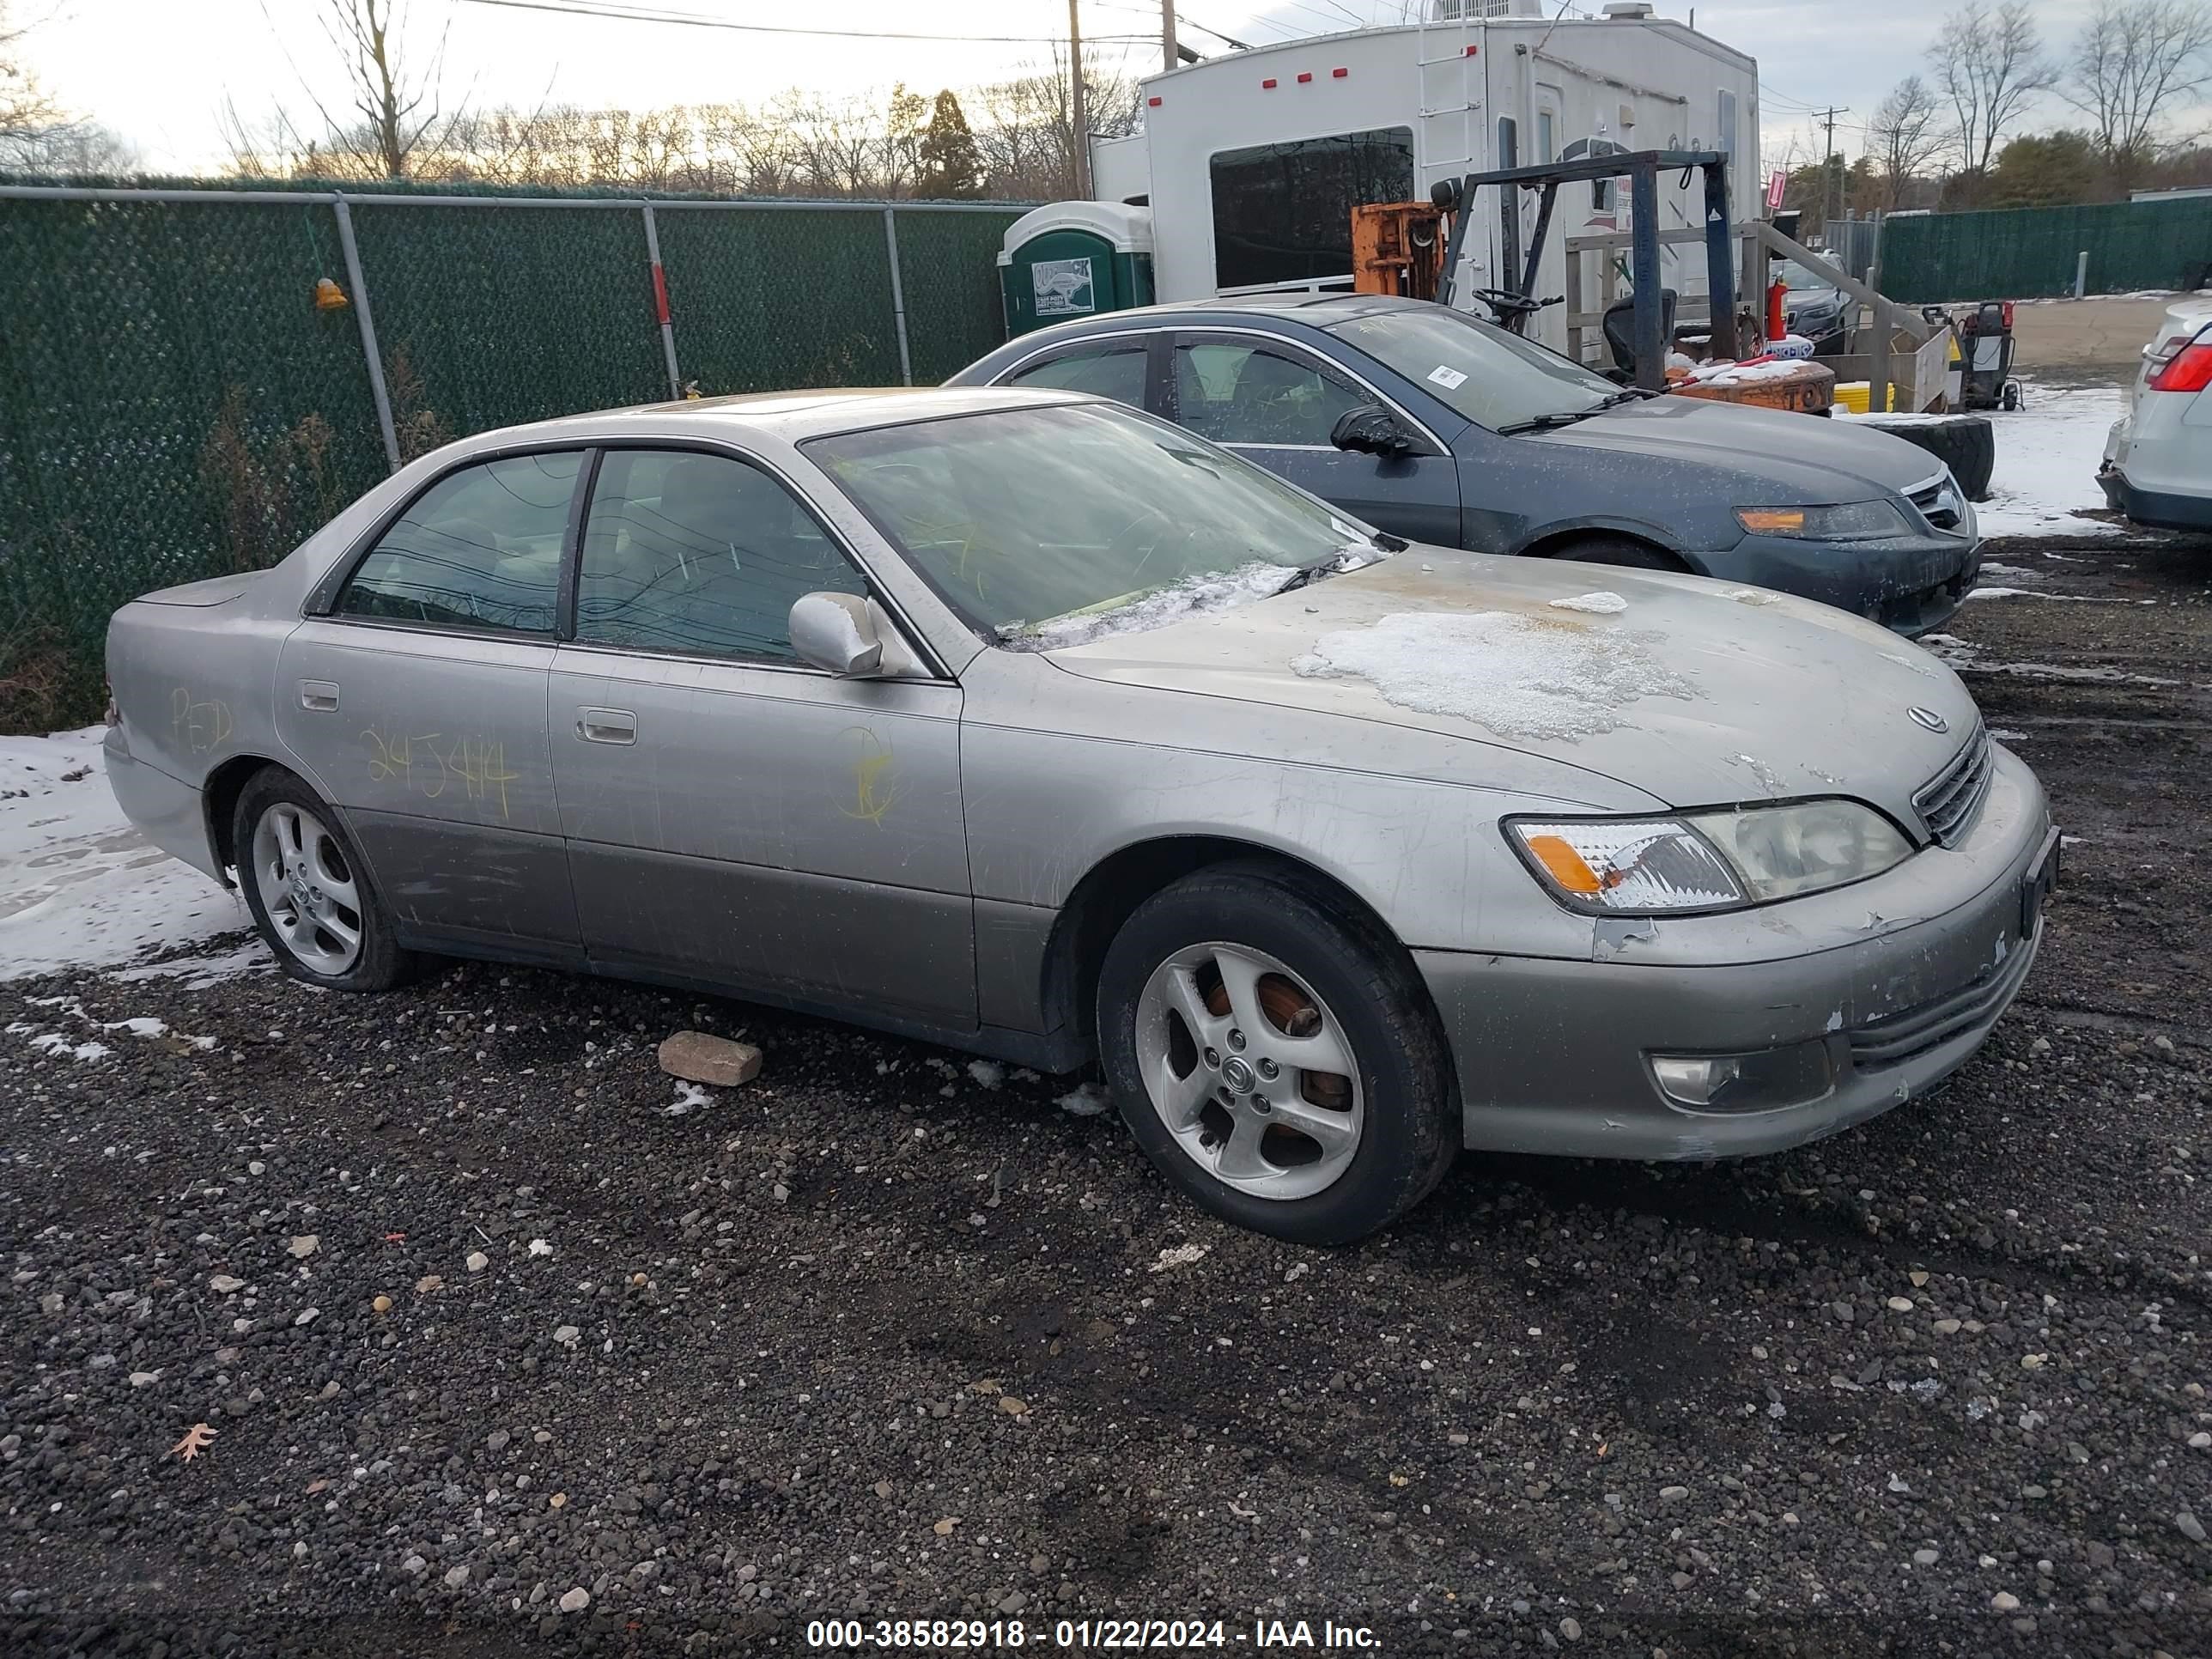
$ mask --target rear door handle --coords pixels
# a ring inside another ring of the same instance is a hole
[[[340,687],[334,682],[313,679],[304,679],[299,682],[300,705],[305,709],[319,712],[331,712],[339,709]]]
[[[637,733],[636,719],[634,711],[602,708],[580,708],[575,727],[577,737],[583,741],[622,744],[635,744]]]

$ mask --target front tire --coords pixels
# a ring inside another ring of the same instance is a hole
[[[1629,568],[1689,574],[1689,566],[1680,559],[1649,544],[1622,535],[1591,535],[1577,538],[1561,548],[1554,556],[1567,562],[1607,564]]]
[[[1146,900],[1121,928],[1102,963],[1096,1007],[1101,1059],[1123,1119],[1139,1146],[1174,1184],[1223,1220],[1292,1242],[1322,1246],[1350,1243],[1387,1225],[1417,1205],[1443,1176],[1461,1144],[1460,1106],[1449,1058],[1422,981],[1400,944],[1309,877],[1267,865],[1236,864],[1201,869]]]
[[[241,888],[261,936],[288,973],[311,984],[364,993],[389,989],[411,977],[420,965],[413,953],[399,949],[391,917],[368,880],[363,863],[332,810],[300,777],[272,766],[249,779],[235,803],[232,833]]]

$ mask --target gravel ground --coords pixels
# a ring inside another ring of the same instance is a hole
[[[1057,1082],[758,1010],[546,974],[461,965],[393,996],[345,1000],[263,974],[210,985],[85,975],[0,987],[6,1317],[0,1359],[0,1649],[9,1654],[648,1655],[801,1649],[819,1618],[1015,1617],[1048,1649],[1057,1618],[1198,1617],[1248,1650],[1259,1620],[1362,1624],[1388,1653],[2196,1655],[2212,1652],[2212,1366],[2207,1366],[2208,1068],[2204,845],[2208,548],[2045,543],[1992,551],[2002,584],[2098,599],[1975,601],[1943,647],[2045,779],[2075,844],[2026,997],[1948,1091],[1819,1146],[1746,1164],[1662,1167],[1469,1157],[1409,1225],[1352,1250],[1314,1253],[1224,1230],[1172,1198],[1107,1117],[1067,1109]],[[769,1052],[756,1085],[693,1093],[655,1071],[654,1043],[683,1024],[749,1037]],[[196,1422],[216,1434],[196,1458],[169,1454]]]

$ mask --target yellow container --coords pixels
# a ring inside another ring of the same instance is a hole
[[[1836,406],[1863,415],[1869,412],[1871,402],[1871,383],[1864,381],[1838,382],[1834,389],[1833,400]],[[1890,410],[1895,410],[1896,386],[1893,384],[1890,389]]]

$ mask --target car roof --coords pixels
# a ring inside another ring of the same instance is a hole
[[[671,401],[563,416],[484,434],[508,444],[518,439],[618,442],[629,436],[691,435],[705,439],[756,435],[793,444],[826,434],[1014,408],[1099,401],[1078,393],[1047,389],[978,387],[817,388]]]
[[[1093,328],[1115,328],[1221,314],[1246,318],[1257,315],[1326,328],[1339,321],[1387,311],[1419,309],[1436,302],[1387,295],[1338,293],[1319,294],[1301,291],[1244,294],[1108,312],[1021,335],[1014,343],[1027,343],[1046,336],[1077,334]]]

